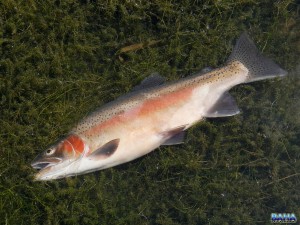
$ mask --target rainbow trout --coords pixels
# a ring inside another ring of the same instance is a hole
[[[187,77],[175,82],[167,83],[160,75],[151,75],[143,81],[131,92],[101,107],[79,122],[75,128],[71,130],[65,138],[55,143],[35,158],[31,165],[39,171],[35,176],[35,180],[49,180],[82,174],[115,166],[133,160],[150,152],[162,145],[173,145],[183,143],[185,130],[207,117],[223,117],[236,115],[240,112],[235,101],[227,91],[236,85],[271,78],[284,76],[288,73],[271,60],[261,55],[253,42],[249,38],[245,32],[239,38],[225,66],[210,71],[204,74],[200,73]]]

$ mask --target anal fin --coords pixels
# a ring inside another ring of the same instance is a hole
[[[173,136],[162,144],[163,145],[175,145],[184,143],[185,133],[184,131],[181,132]]]
[[[185,131],[186,125],[184,125],[168,131],[162,133],[163,136],[168,138],[167,139],[164,143],[160,144],[162,145],[173,145],[180,144],[184,142],[185,135]]]
[[[213,106],[205,113],[205,117],[212,117],[210,118],[217,117],[223,117],[232,116],[238,114],[240,111],[237,105],[235,100],[228,92],[224,92]]]

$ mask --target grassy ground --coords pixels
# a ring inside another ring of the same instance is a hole
[[[294,212],[300,220],[300,103],[299,58],[300,46],[299,5],[296,0],[264,1],[243,0],[171,1],[140,1],[136,0],[78,1],[25,1],[3,0],[0,4],[0,192],[0,224],[217,224],[270,224],[270,212]],[[121,166],[77,177],[48,182],[32,182],[33,171],[29,163],[39,152],[73,127],[76,122],[94,108],[127,92],[145,77],[153,72],[158,72],[170,80],[175,80],[208,66],[215,67],[222,65],[230,53],[233,42],[244,30],[248,31],[262,51],[292,73],[283,80],[265,81],[237,87],[230,91],[236,98],[243,113],[232,118],[207,120],[190,129],[187,136],[187,143],[179,146],[163,147],[144,157]]]

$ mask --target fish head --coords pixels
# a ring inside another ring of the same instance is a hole
[[[32,168],[39,170],[35,176],[35,180],[47,180],[56,179],[68,176],[74,175],[75,168],[73,168],[80,159],[84,155],[88,148],[88,147],[80,137],[72,134],[61,140],[57,142],[49,147],[35,158],[31,164]]]

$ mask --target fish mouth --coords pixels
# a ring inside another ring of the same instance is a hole
[[[53,166],[59,164],[62,160],[63,159],[55,158],[50,158],[46,160],[45,161],[35,160],[31,163],[31,166],[35,169],[40,171]]]
[[[54,165],[57,165],[52,163],[46,162],[39,162],[37,163],[32,163],[31,165],[33,168],[37,170],[41,170]]]

